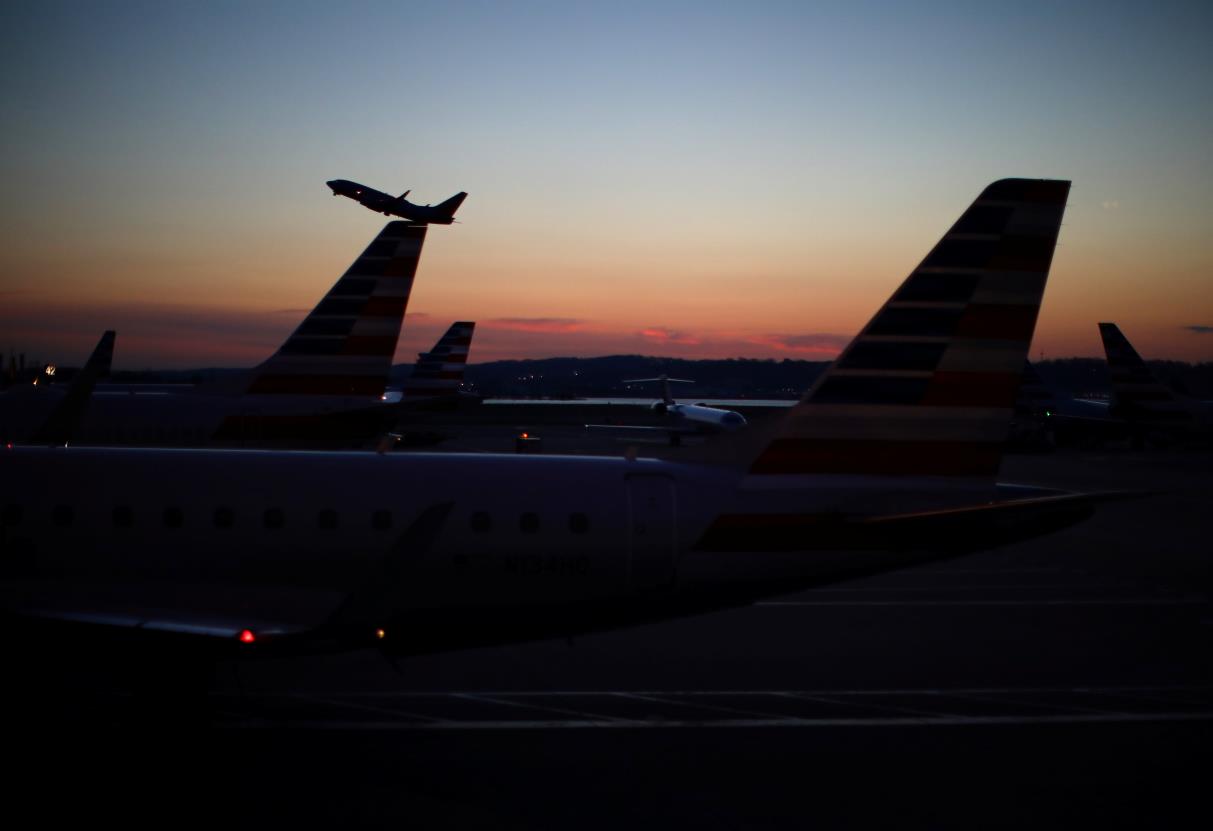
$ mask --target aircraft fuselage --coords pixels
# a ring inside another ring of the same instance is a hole
[[[448,225],[454,222],[453,214],[434,206],[424,206],[408,202],[403,196],[397,197],[348,180],[337,179],[325,182],[335,196],[344,196],[357,202],[372,211],[386,215],[398,217],[421,224],[441,224]]]
[[[742,470],[648,459],[469,454],[398,454],[73,448],[0,449],[0,558],[7,572],[0,584],[0,607],[31,594],[30,581],[53,583],[145,585],[153,598],[183,584],[208,593],[206,607],[266,619],[282,619],[282,591],[309,590],[353,597],[372,584],[383,607],[380,620],[411,621],[402,652],[490,643],[525,623],[525,636],[539,636],[740,603],[863,570],[936,558],[949,549],[938,543],[890,548],[887,540],[836,524],[848,497],[830,482],[806,480],[793,490],[749,490]],[[961,485],[928,493],[919,482],[905,482],[904,505],[971,504],[974,493]],[[749,528],[756,508],[781,507],[775,521]],[[335,612],[332,602],[314,609],[317,626]],[[249,608],[249,587],[274,591]],[[431,631],[429,620],[459,621],[457,638],[450,626]],[[990,542],[976,532],[971,548]]]

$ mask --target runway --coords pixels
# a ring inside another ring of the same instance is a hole
[[[393,665],[376,653],[224,664],[199,700],[147,702],[84,680],[56,706],[7,710],[27,767],[17,792],[48,795],[72,785],[80,800],[49,799],[61,816],[101,803],[135,820],[186,814],[235,826],[404,823],[425,828],[645,827],[750,828],[825,827],[1168,827],[1206,810],[1213,728],[1212,454],[1108,450],[1006,458],[1003,480],[1085,489],[1144,488],[1154,495],[1108,506],[1091,520],[1045,538],[971,556],[769,600],[750,607],[584,637],[413,658]]]

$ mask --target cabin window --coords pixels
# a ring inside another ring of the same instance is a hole
[[[112,522],[116,527],[125,528],[131,527],[134,523],[134,516],[132,508],[128,505],[121,505],[114,507],[112,513]]]
[[[74,511],[72,507],[68,505],[56,505],[52,512],[52,524],[58,527],[66,527],[71,525],[74,520]]]
[[[569,531],[575,534],[584,534],[588,532],[589,528],[589,522],[587,514],[576,512],[569,515]]]
[[[180,507],[170,506],[164,509],[162,519],[164,526],[171,528],[179,528],[183,526],[184,522],[183,510]]]
[[[486,512],[474,512],[470,518],[470,526],[473,532],[480,534],[488,533],[491,530],[492,524],[491,516]]]
[[[320,511],[317,517],[317,528],[324,530],[332,530],[338,528],[338,515],[336,511],[332,509],[325,509]]]
[[[15,504],[9,504],[4,507],[2,515],[2,524],[6,527],[14,527],[21,523],[23,516],[22,506]]]
[[[381,531],[390,529],[393,523],[393,519],[391,511],[384,509],[373,511],[371,518],[372,529]]]
[[[214,511],[213,520],[215,527],[224,529],[231,528],[234,524],[234,512],[230,507],[224,506],[220,506]]]
[[[531,512],[526,512],[520,515],[519,524],[519,528],[522,533],[537,533],[540,526],[540,522],[538,514]]]
[[[263,517],[263,523],[265,528],[274,530],[281,529],[285,523],[284,514],[281,508],[270,508],[265,511]]]

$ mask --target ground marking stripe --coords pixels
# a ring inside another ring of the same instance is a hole
[[[1213,696],[1213,685],[1182,685],[1127,685],[1093,686],[925,688],[776,690],[489,690],[477,691],[323,691],[314,695],[360,697],[438,699],[456,696],[472,696],[506,698],[535,697],[598,697],[624,694],[663,697],[679,696],[686,697],[795,695],[839,696],[936,695],[976,694],[981,695],[1072,693],[1092,694],[1149,693],[1158,694],[1195,693]],[[212,698],[236,700],[254,698],[289,698],[301,695],[294,692],[260,692],[243,694],[217,693]]]
[[[1207,605],[1210,601],[1203,599],[1173,599],[1132,598],[1120,599],[1010,600],[899,600],[877,601],[849,600],[827,601],[764,601],[752,604],[757,607],[834,607],[855,606],[859,607],[890,606],[924,607],[937,606],[1178,606]]]
[[[574,729],[693,729],[873,727],[1002,726],[1213,721],[1213,710],[1180,713],[1158,714],[1071,714],[1036,716],[987,716],[973,717],[951,716],[927,717],[731,719],[711,720],[566,720],[504,721],[372,722],[320,721],[296,722],[289,725],[289,729],[367,731],[492,730],[496,731]],[[280,729],[281,725],[259,721],[214,725],[220,729]]]
[[[519,702],[480,693],[451,693],[449,697],[484,703],[557,713],[574,716],[593,721],[611,722],[621,720],[615,717],[564,708]]]
[[[435,722],[443,720],[439,718],[392,707],[380,707],[359,702],[355,700],[344,700],[338,696],[310,695],[301,694],[293,696],[301,701],[314,702],[378,713],[382,715],[391,715],[400,717],[411,718],[426,722]]]
[[[675,699],[648,694],[626,693],[615,693],[614,696],[640,700],[645,700],[676,707],[688,707],[720,712],[727,712],[761,718],[779,718],[780,716],[767,712],[716,705],[706,704],[693,700],[682,702]]]

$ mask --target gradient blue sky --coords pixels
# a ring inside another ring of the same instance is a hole
[[[103,328],[117,327],[119,366],[249,365],[272,351],[378,229],[383,218],[328,193],[323,181],[340,176],[430,202],[469,190],[459,226],[431,229],[397,358],[407,361],[456,318],[480,321],[472,359],[629,352],[686,356],[829,357],[857,330],[983,186],[1005,176],[1070,178],[1074,187],[1033,351],[1051,356],[1100,353],[1096,321],[1115,319],[1146,356],[1213,360],[1213,321],[1213,4],[1207,3],[488,3],[8,3],[0,9],[4,46],[0,90],[5,194],[0,203],[0,346],[68,363],[81,361]]]

